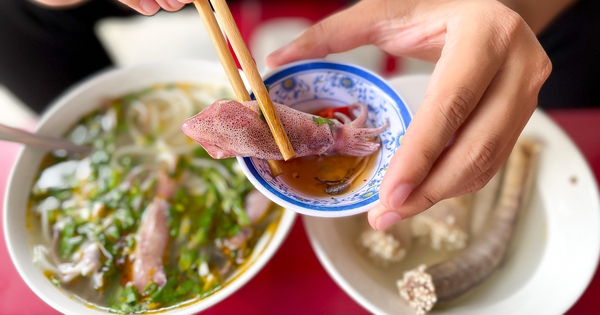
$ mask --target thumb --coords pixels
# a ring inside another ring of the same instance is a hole
[[[398,213],[394,211],[391,211],[379,203],[368,212],[368,221],[372,228],[376,230],[383,230],[390,226],[391,226],[398,222],[402,219]]]
[[[160,8],[160,5],[154,0],[118,0],[122,3],[128,6],[142,14],[147,15],[152,15],[158,12]]]
[[[287,63],[303,59],[318,58],[323,58],[329,54],[346,51],[370,43],[370,34],[374,32],[374,21],[381,20],[379,16],[382,10],[372,3],[374,1],[361,1],[353,6],[337,13],[319,22],[308,29],[294,41],[267,56],[266,63],[269,68],[274,68]]]

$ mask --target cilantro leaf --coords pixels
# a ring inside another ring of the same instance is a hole
[[[321,126],[323,124],[333,125],[334,123],[330,119],[316,116],[313,116],[312,119],[316,122],[318,126]]]

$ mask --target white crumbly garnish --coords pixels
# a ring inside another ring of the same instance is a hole
[[[391,234],[383,231],[370,230],[366,230],[359,236],[359,245],[368,251],[368,256],[377,262],[383,264],[384,266],[391,262],[396,262],[402,260],[405,256],[407,252],[405,248],[403,248],[403,244]]]
[[[434,287],[431,276],[425,272],[426,266],[421,264],[418,268],[405,272],[402,279],[397,280],[397,287],[402,298],[407,302],[409,306],[415,310],[417,315],[425,315],[431,310],[437,301]]]
[[[464,248],[466,246],[468,239],[468,234],[455,224],[455,217],[449,217],[443,222],[427,216],[414,216],[411,226],[413,234],[417,237],[426,237],[430,240],[430,245],[433,249],[438,250],[444,248],[448,250],[456,250]]]

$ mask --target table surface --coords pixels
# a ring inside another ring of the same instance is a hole
[[[203,313],[207,314],[369,314],[362,307],[351,299],[328,275],[320,264],[309,243],[301,220],[298,219],[286,240],[270,262],[248,283],[234,294]],[[59,314],[34,294],[21,279],[11,261],[7,251],[3,233],[0,233],[0,284],[0,314],[20,315],[33,314]],[[550,116],[567,132],[580,149],[593,169],[596,179],[600,179],[600,123],[600,108],[589,110],[557,110],[549,112]],[[580,299],[567,314],[589,314],[600,307],[597,297],[600,292],[600,273],[596,272],[591,284]],[[10,170],[19,148],[16,144],[0,142],[0,191],[4,192]],[[0,197],[0,209],[3,204],[4,193]]]
[[[237,292],[220,303],[203,313],[208,314],[369,314],[363,308],[349,297],[328,275],[319,262],[312,250],[303,227],[302,220],[298,219],[283,245],[268,264],[249,282]],[[20,315],[33,314],[59,314],[34,294],[21,279],[11,261],[6,248],[3,233],[0,233],[0,284],[0,314]],[[596,179],[600,179],[600,108],[589,110],[557,110],[549,112],[550,116],[567,132],[580,149],[593,169]],[[580,299],[567,314],[589,314],[600,307],[597,297],[600,293],[600,273],[596,272],[591,284]],[[19,149],[18,145],[0,141],[0,191],[4,192],[9,171]],[[3,204],[4,193],[0,197],[0,209]]]
[[[227,299],[207,310],[202,314],[369,314],[366,310],[350,298],[328,275],[319,262],[310,245],[300,218],[299,217],[285,242],[267,265],[247,284]],[[18,274],[9,257],[4,239],[3,231],[0,231],[0,315],[59,314],[35,295],[26,285]],[[560,127],[562,127],[580,149],[593,170],[596,180],[600,179],[600,109],[583,109],[579,110],[555,110],[548,113]],[[600,301],[596,298],[600,293],[600,273],[597,271],[588,288],[567,314],[590,314],[600,308]],[[321,11],[308,10],[298,7],[293,10],[280,8],[282,2],[270,6],[262,11],[262,19],[278,16],[275,12],[290,12],[316,21],[340,6],[344,1],[333,1],[321,6]],[[10,170],[20,146],[0,141],[0,209],[3,208],[5,188]],[[241,31],[246,39],[251,35],[252,25]],[[232,7],[232,12],[238,21],[241,17],[239,8]]]

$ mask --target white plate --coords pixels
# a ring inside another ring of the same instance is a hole
[[[98,108],[104,100],[110,100],[158,84],[181,82],[227,86],[228,82],[226,74],[218,63],[199,60],[180,60],[176,61],[166,61],[108,70],[86,79],[63,94],[44,115],[35,131],[41,134],[59,136],[63,134],[83,116]],[[8,251],[17,270],[29,287],[43,300],[61,313],[81,315],[105,315],[110,313],[92,308],[78,301],[70,292],[57,288],[45,277],[43,272],[32,260],[32,239],[27,224],[27,203],[34,178],[45,153],[32,147],[24,147],[17,158],[8,181],[4,209],[4,230]],[[232,276],[222,288],[199,301],[184,306],[159,311],[163,315],[178,315],[195,314],[221,301],[235,292],[254,277],[267,263],[285,240],[295,221],[296,213],[286,209],[278,226],[271,233],[264,234],[238,276]]]
[[[540,139],[544,145],[540,160],[535,190],[528,208],[522,213],[507,261],[493,276],[477,288],[448,307],[436,309],[433,314],[563,314],[574,304],[584,291],[594,275],[600,252],[600,209],[598,189],[595,179],[583,156],[564,132],[539,109],[534,114],[522,134]],[[378,314],[406,313],[407,307],[400,299],[395,287],[395,279],[402,277],[398,270],[377,268],[363,257],[357,250],[355,244],[358,225],[357,218],[326,219],[305,216],[303,220],[312,246],[322,264],[333,279],[354,299],[369,311]],[[395,78],[389,82],[404,98],[411,109],[415,110],[423,99],[428,75]]]

